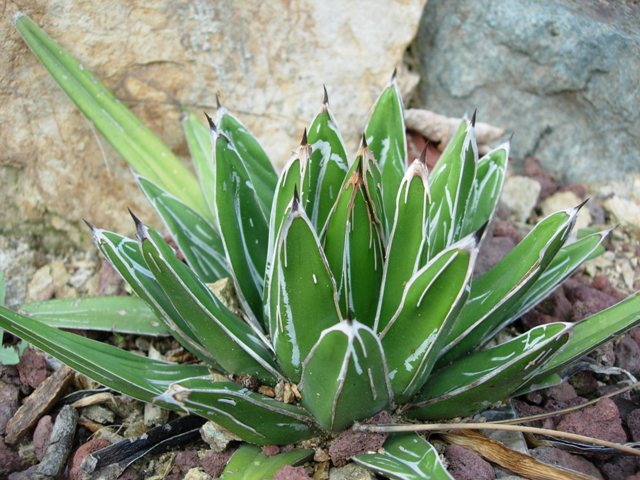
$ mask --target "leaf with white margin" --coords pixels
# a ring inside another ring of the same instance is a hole
[[[265,455],[260,448],[249,445],[242,445],[236,451],[230,459],[219,480],[262,480],[271,478],[279,470],[287,465],[298,465],[312,458],[314,453],[313,449],[296,449],[270,456]]]
[[[357,463],[381,475],[396,480],[454,480],[443,465],[436,449],[431,444],[415,433],[407,433],[405,434],[393,434],[385,441],[383,453],[370,453],[354,455],[353,460]]]
[[[212,283],[219,279],[228,277],[227,262],[220,237],[209,221],[202,217],[187,205],[149,180],[140,176],[136,176],[137,183],[162,220],[189,265],[202,280],[208,283]]]
[[[477,239],[470,236],[440,253],[414,275],[405,287],[400,306],[380,335],[386,358],[389,371],[389,376],[396,403],[403,403],[409,400],[426,382],[449,331],[468,295],[470,281],[477,253]]]
[[[270,330],[271,338],[279,365],[290,380],[297,383],[300,379],[302,364],[323,330],[337,324],[342,320],[339,309],[335,283],[313,227],[301,206],[298,198],[294,196],[293,202],[280,233],[275,252],[275,266],[269,287],[270,309]]]
[[[426,243],[427,239],[429,199],[428,176],[426,165],[421,161],[415,160],[405,174],[399,188],[396,203],[395,216],[389,239],[383,271],[382,283],[374,329],[379,332],[383,330],[400,304],[405,285],[419,267],[420,258],[422,253],[427,247]]]
[[[186,111],[183,114],[182,125],[192,161],[196,171],[201,190],[212,216],[215,217],[215,201],[214,194],[215,176],[211,135],[208,128],[202,123],[196,117],[193,113]]]
[[[499,401],[503,401],[537,375],[559,349],[566,344],[570,336],[572,324],[566,323],[551,323],[536,327],[513,339],[489,349],[472,353],[437,371],[431,376],[423,389],[413,402],[411,409],[406,412],[409,417],[423,419],[441,419],[471,415],[486,408]]]
[[[386,364],[381,344],[375,332],[365,325],[354,320],[346,320],[323,331],[304,363],[300,388],[302,392],[302,403],[314,416],[320,425],[328,430],[337,431],[344,429],[357,420],[371,416],[389,406],[392,400],[392,395],[388,379]]]
[[[213,381],[207,378],[186,378],[177,381],[166,389],[157,399],[181,409],[197,414],[211,420],[237,435],[245,441],[260,445],[275,444],[288,444],[319,435],[319,429],[313,417],[301,407],[284,403],[251,391],[233,382],[221,381]]]

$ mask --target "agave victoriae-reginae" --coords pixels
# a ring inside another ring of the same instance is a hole
[[[507,167],[508,145],[502,145],[479,158],[474,136],[474,119],[463,121],[432,172],[428,172],[423,158],[408,164],[401,98],[394,81],[384,89],[372,110],[355,158],[348,156],[325,97],[323,105],[279,176],[258,142],[234,116],[221,107],[207,129],[188,113],[183,123],[199,180],[86,70],[23,15],[15,23],[28,44],[64,90],[136,172],[138,182],[186,259],[182,262],[160,234],[136,219],[137,240],[91,226],[98,248],[132,288],[136,297],[87,299],[80,309],[99,318],[120,309],[129,312],[124,321],[141,324],[143,332],[157,328],[170,334],[203,363],[184,365],[152,360],[48,326],[43,320],[60,309],[56,302],[24,307],[31,317],[0,308],[0,326],[35,345],[97,381],[133,397],[171,409],[195,413],[212,420],[253,444],[286,444],[343,428],[383,410],[400,412],[410,419],[432,420],[469,415],[516,394],[552,382],[563,368],[615,335],[638,324],[640,303],[638,294],[577,324],[555,323],[540,326],[497,345],[495,335],[546,296],[585,260],[601,252],[605,231],[569,240],[579,206],[552,214],[539,222],[514,250],[489,271],[474,279],[474,266],[485,228],[495,210]],[[288,381],[300,390],[301,400],[288,405],[244,388],[233,379],[250,375],[266,386]],[[424,458],[435,455],[427,442],[414,437],[393,437],[386,456],[411,450]],[[242,312],[232,311],[208,286],[226,277],[232,279]],[[362,462],[373,464],[392,460],[371,458]]]

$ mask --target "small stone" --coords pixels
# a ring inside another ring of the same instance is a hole
[[[215,478],[219,477],[227,464],[234,451],[232,448],[223,452],[215,452],[211,450],[207,451],[200,462],[203,469],[210,475]]]
[[[311,480],[311,479],[303,467],[294,467],[290,465],[286,465],[277,471],[273,476],[273,480]]]
[[[274,388],[264,385],[263,385],[258,388],[258,393],[273,398],[275,398],[276,394]]]
[[[54,291],[54,285],[51,273],[51,269],[49,265],[45,265],[37,270],[31,279],[27,287],[27,298],[32,301],[43,301],[52,298]]]
[[[525,223],[530,216],[537,203],[541,188],[540,183],[530,178],[521,176],[511,176],[506,179],[504,188],[500,201],[503,204],[510,210],[511,216],[516,222]]]
[[[19,389],[16,385],[10,384],[4,384],[0,389],[0,432],[4,432],[7,424],[11,417],[14,415],[18,408]]]
[[[168,410],[164,409],[150,403],[145,403],[144,408],[144,414],[143,421],[146,427],[151,428],[157,426],[163,425],[167,422],[169,414]]]
[[[96,438],[80,446],[72,455],[69,461],[69,469],[68,476],[69,480],[83,480],[83,474],[82,463],[89,455],[97,451],[110,445],[110,442],[102,438]]]
[[[574,399],[578,396],[574,388],[571,384],[567,382],[562,383],[551,387],[546,389],[545,392],[547,398],[552,399],[558,402],[566,402]]]
[[[562,191],[554,194],[544,200],[540,205],[543,215],[546,216],[561,210],[563,210],[575,207],[581,203],[582,199],[576,195],[573,191]],[[577,215],[575,227],[576,231],[582,228],[588,227],[592,222],[590,211],[586,208],[581,208]]]
[[[345,466],[331,469],[329,476],[329,480],[375,480],[376,476],[375,478],[366,468],[354,463],[350,463]]]
[[[375,452],[382,448],[387,437],[387,434],[381,433],[361,432],[350,429],[338,435],[331,443],[328,451],[333,464],[338,467],[346,465],[348,460],[353,456],[360,453],[369,452]],[[391,418],[388,413],[383,411],[371,418],[370,422],[374,424],[379,423],[391,423]]]
[[[207,284],[209,288],[224,305],[230,310],[238,315],[242,315],[242,309],[239,302],[232,279],[226,277],[220,279],[213,283]]]
[[[622,426],[618,408],[614,402],[609,398],[599,400],[595,405],[562,416],[557,426],[557,430],[572,433],[589,436],[608,441],[622,443],[627,441],[626,434]]]
[[[510,237],[495,237],[487,238],[483,243],[477,258],[474,270],[474,276],[479,276],[485,273],[494,266],[515,247],[515,244]]]
[[[574,455],[560,449],[549,447],[538,447],[529,452],[531,455],[545,464],[567,468],[593,477],[597,479],[602,479],[602,476],[596,467],[582,456]]]
[[[82,409],[82,416],[94,422],[104,425],[110,424],[115,421],[115,414],[110,410],[100,405],[92,405]]]
[[[49,444],[38,467],[37,472],[42,475],[57,478],[62,472],[66,463],[72,447],[78,420],[78,415],[77,410],[69,405],[65,405],[60,411],[57,416],[53,426]]]
[[[263,454],[270,457],[270,456],[274,456],[279,454],[280,452],[280,447],[276,445],[266,445],[261,448]]]
[[[616,221],[622,224],[630,226],[637,229],[640,229],[640,199],[620,196],[615,194],[604,202],[604,206],[607,211],[615,217]]]
[[[330,460],[330,456],[328,454],[325,450],[321,448],[317,448],[315,451],[313,459],[316,462],[324,462]]]
[[[191,468],[191,469],[187,471],[186,475],[184,476],[183,480],[212,480],[213,477],[199,468]]]
[[[445,451],[445,456],[449,463],[449,471],[456,480],[493,480],[495,477],[495,472],[492,466],[478,455],[470,451],[463,447],[455,445],[448,445]]]
[[[616,359],[615,365],[629,372],[635,376],[640,375],[640,346],[630,335],[626,335],[614,346]]]
[[[186,472],[198,466],[199,462],[198,454],[196,450],[185,450],[177,453],[174,460],[175,466],[179,468],[182,473]]]
[[[0,476],[4,476],[12,472],[16,472],[22,469],[26,466],[23,461],[18,454],[18,453],[7,446],[2,438],[0,438]]]
[[[202,438],[210,447],[213,452],[223,452],[231,442],[237,441],[241,441],[241,439],[232,433],[211,421],[207,421],[200,429],[200,433]]]
[[[67,270],[63,261],[59,259],[55,259],[49,264],[53,287],[56,298],[63,298],[63,295],[67,286],[70,276]]]
[[[21,382],[28,385],[32,388],[37,388],[49,375],[49,367],[43,354],[31,348],[27,348],[24,352],[21,357],[17,367]]]
[[[628,415],[626,420],[627,424],[632,436],[633,441],[637,442],[640,441],[640,409],[635,409]]]
[[[529,157],[525,159],[524,168],[524,172],[527,177],[534,179],[541,185],[541,189],[539,199],[544,199],[556,192],[557,188],[557,185],[554,177],[545,170],[538,159],[534,157]]]
[[[131,420],[127,419],[129,424],[123,433],[124,438],[135,438],[140,436],[147,432],[148,429],[144,423],[143,418],[136,418]]]
[[[48,446],[53,426],[51,415],[44,415],[39,421],[34,431],[33,438],[33,442],[35,449],[35,454],[38,461],[41,461]]]

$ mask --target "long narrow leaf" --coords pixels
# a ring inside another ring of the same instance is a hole
[[[272,477],[278,470],[287,465],[297,465],[310,459],[313,455],[314,451],[310,449],[297,449],[272,456],[268,456],[263,453],[260,448],[248,445],[242,445],[232,456],[220,479],[223,480],[263,480]]]
[[[195,177],[181,162],[137,117],[115,98],[107,88],[80,63],[49,37],[27,16],[20,14],[15,19],[16,27],[27,44],[69,97],[104,136],[109,142],[138,173],[154,181],[205,217],[211,217]]]
[[[208,218],[215,217],[215,201],[214,197],[215,175],[213,160],[213,152],[210,132],[208,128],[196,118],[194,114],[190,112],[185,112],[182,121],[182,126],[191,156],[192,162],[195,168],[198,178],[201,191],[211,214]]]

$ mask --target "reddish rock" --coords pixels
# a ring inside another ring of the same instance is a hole
[[[0,438],[0,478],[3,478],[10,473],[19,471],[26,467],[26,466],[16,451],[13,450],[5,444],[3,439]]]
[[[583,184],[577,183],[573,183],[564,186],[559,190],[563,192],[570,191],[576,194],[577,197],[584,200],[587,196],[587,187]]]
[[[222,452],[207,451],[199,463],[205,472],[215,478],[219,477],[227,464],[230,458],[235,451],[235,449],[228,449]]]
[[[120,295],[125,292],[123,279],[108,261],[102,261],[98,274],[98,281],[97,294],[109,296],[114,295]]]
[[[604,476],[608,480],[616,480],[625,479],[637,473],[638,473],[638,464],[637,457],[618,455],[600,465],[600,469]]]
[[[181,451],[176,454],[174,461],[175,466],[183,473],[188,472],[191,468],[195,468],[199,466],[199,458],[196,450],[184,450],[186,451]]]
[[[311,479],[303,467],[294,467],[290,465],[286,465],[277,471],[272,478],[275,480],[311,480]]]
[[[627,417],[626,422],[632,437],[633,441],[637,442],[640,441],[640,409],[636,409],[631,412]]]
[[[332,462],[335,466],[344,466],[352,456],[360,453],[376,451],[382,448],[388,434],[380,433],[358,432],[350,429],[343,432],[331,442],[328,452],[331,458]],[[367,423],[378,424],[391,423],[391,416],[386,412],[380,412],[370,419]]]
[[[49,444],[51,434],[53,426],[51,415],[44,415],[38,422],[33,435],[33,442],[35,449],[35,453],[38,460],[40,462]]]
[[[430,172],[432,171],[438,160],[441,154],[441,153],[433,143],[428,141],[424,136],[419,133],[412,131],[407,131],[408,151],[408,155],[409,163],[413,162],[416,158],[419,158],[426,145],[427,151],[427,166]]]
[[[570,320],[577,321],[607,308],[618,302],[617,298],[604,292],[586,285],[574,279],[570,279],[565,282],[563,286],[566,297],[573,306],[573,311]]]
[[[523,237],[519,231],[511,222],[502,220],[497,220],[494,224],[492,228],[492,233],[494,237],[506,237],[511,239],[514,244],[518,244],[522,239]]]
[[[81,468],[82,462],[89,454],[106,447],[110,445],[110,442],[102,438],[96,438],[80,446],[72,455],[69,460],[68,476],[68,480],[82,480],[83,474]]]
[[[22,471],[12,473],[8,475],[7,480],[31,480],[36,478],[38,465],[33,465],[27,469]]]
[[[548,398],[554,400],[558,402],[566,402],[574,399],[578,396],[574,388],[571,384],[567,382],[562,383],[551,387],[546,389],[545,392]]]
[[[545,171],[538,159],[533,157],[529,157],[525,159],[524,168],[524,172],[526,176],[536,180],[540,183],[541,189],[539,197],[539,201],[544,199],[556,192],[558,188],[554,177]]]
[[[17,366],[19,376],[21,383],[28,385],[32,388],[38,387],[49,375],[49,368],[43,354],[33,349],[29,348],[23,353]]]
[[[612,400],[607,398],[599,401],[594,405],[562,416],[557,426],[558,430],[597,438],[613,442],[623,443],[627,440],[625,431],[622,426],[619,412],[617,406]]]
[[[599,479],[603,478],[599,470],[590,462],[583,457],[577,455],[573,455],[565,451],[550,447],[539,447],[534,449],[530,452],[533,457],[544,463],[549,465],[562,467],[586,474]]]
[[[280,447],[276,445],[267,445],[262,447],[262,453],[267,456],[274,456],[280,453]]]
[[[557,317],[538,312],[540,311],[535,309],[525,314],[521,319],[522,323],[526,330],[529,330],[535,327],[546,324],[551,323],[563,321]]]
[[[485,240],[482,245],[481,250],[477,258],[474,271],[475,276],[481,275],[490,269],[515,247],[515,243],[508,237],[492,237]]]
[[[617,290],[612,286],[607,275],[602,274],[598,274],[593,277],[591,283],[591,287],[601,291],[619,300],[623,300],[626,296],[624,293]]]
[[[595,376],[592,372],[588,371],[583,371],[585,372],[580,372],[570,377],[569,381],[574,388],[577,394],[584,397],[592,394],[598,390],[598,382]]]
[[[5,384],[0,390],[0,433],[3,434],[7,423],[17,410],[19,405],[18,401],[19,397],[19,389],[16,385],[10,384]]]
[[[614,349],[616,358],[615,365],[623,369],[628,371],[635,376],[640,375],[640,346],[630,335],[626,335],[615,345]]]
[[[476,454],[463,447],[455,445],[449,445],[445,450],[444,454],[449,463],[449,471],[456,480],[493,480],[495,477],[495,471],[491,465]]]

